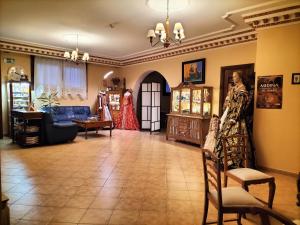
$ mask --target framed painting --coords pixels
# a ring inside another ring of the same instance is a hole
[[[293,73],[292,76],[292,84],[300,84],[300,73]]]
[[[257,85],[257,99],[256,104],[257,108],[272,109],[281,109],[282,107],[282,93],[283,79],[283,75],[273,75],[269,76],[258,76]]]
[[[200,59],[184,62],[182,64],[182,82],[188,83],[203,84],[205,83],[205,58],[201,59]]]

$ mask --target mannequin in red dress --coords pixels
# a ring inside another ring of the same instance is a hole
[[[133,106],[133,102],[132,91],[128,90],[127,90],[124,95],[123,102],[121,106],[121,110],[116,122],[116,128],[122,129],[135,130],[139,130],[139,124],[136,116],[134,110]]]

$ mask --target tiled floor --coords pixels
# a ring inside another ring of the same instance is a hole
[[[151,135],[145,132],[113,130],[113,137],[109,138],[108,131],[102,131],[102,137],[96,137],[91,134],[88,140],[84,139],[82,135],[78,136],[73,143],[52,146],[23,149],[11,144],[8,140],[1,141],[0,146],[2,150],[2,187],[10,199],[11,223],[21,225],[63,225],[86,224],[137,225],[196,225],[201,224],[203,205],[203,182],[201,157],[197,147],[170,141],[165,141],[164,135]],[[296,194],[296,178],[274,174],[276,178],[277,190],[273,207],[291,218],[300,218],[300,211],[295,204]],[[259,196],[267,197],[268,186],[263,185],[250,187],[250,192]],[[216,211],[210,206],[209,219],[216,219]],[[258,224],[253,219],[244,220],[244,224]]]

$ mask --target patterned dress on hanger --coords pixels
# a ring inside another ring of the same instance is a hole
[[[207,134],[205,143],[203,148],[206,149],[207,149],[213,152],[216,144],[216,138],[218,133],[219,127],[219,123],[220,121],[218,116],[214,115],[211,119],[210,122],[208,134]]]
[[[131,93],[127,91],[124,95],[123,102],[121,106],[121,107],[120,113],[116,121],[116,128],[122,129],[133,130],[139,130],[139,124],[136,115],[134,111],[133,102],[133,98]]]
[[[238,84],[240,85],[235,86],[230,97],[227,113],[219,133],[218,132],[216,144],[214,151],[217,156],[221,159],[221,162],[223,162],[224,154],[222,142],[222,137],[224,137],[237,134],[248,135],[245,118],[245,113],[248,101],[248,92],[243,84]],[[236,157],[234,161],[230,162],[230,168],[238,168],[242,161],[242,157]]]

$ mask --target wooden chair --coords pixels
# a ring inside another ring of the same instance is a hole
[[[243,135],[233,135],[222,138],[222,142],[224,153],[224,162],[223,160],[224,168],[224,187],[227,187],[228,176],[229,177],[241,184],[243,188],[247,191],[249,191],[248,185],[267,183],[269,184],[268,208],[272,208],[275,192],[276,187],[275,183],[275,179],[274,177],[254,169],[249,168],[249,160],[247,148],[247,136]],[[230,169],[231,163],[240,164],[240,168]]]
[[[241,224],[241,214],[247,213],[251,213],[251,209],[254,207],[261,207],[264,205],[241,187],[226,187],[222,188],[221,181],[220,163],[220,159],[215,156],[211,151],[202,148],[203,168],[205,184],[205,194],[204,209],[202,225],[216,223],[220,225],[223,224],[223,218],[223,214],[230,213],[230,214],[235,213],[237,214],[237,219],[233,220],[225,220],[224,222],[233,221],[237,221],[237,224]],[[210,201],[218,211],[218,218],[217,222],[206,223],[209,204]]]
[[[249,211],[254,214],[259,214],[259,215],[261,219],[261,223],[264,225],[269,225],[274,223],[270,223],[270,219],[268,218],[272,218],[272,219],[282,223],[282,224],[287,225],[296,225],[295,223],[288,218],[281,214],[271,209],[264,207],[254,207]]]

